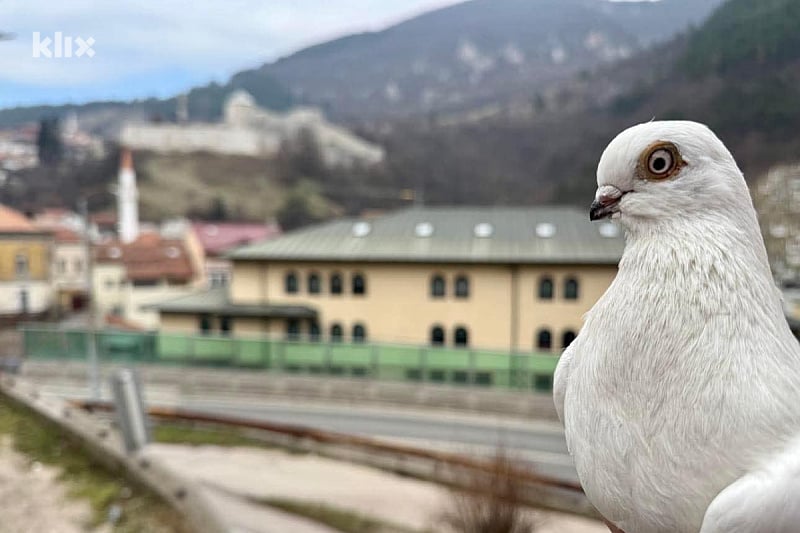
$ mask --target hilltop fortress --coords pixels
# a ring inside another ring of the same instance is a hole
[[[304,131],[309,132],[318,144],[322,156],[326,164],[339,166],[368,165],[380,163],[384,157],[383,148],[358,137],[345,129],[328,122],[317,108],[297,107],[282,115],[259,107],[252,96],[244,90],[237,90],[230,95],[224,105],[222,123],[129,123],[123,126],[119,141],[128,148],[161,152],[203,152],[260,157],[271,157],[277,155],[282,143],[294,141]]]

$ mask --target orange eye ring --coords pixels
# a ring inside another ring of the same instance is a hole
[[[687,164],[683,159],[678,149],[673,143],[665,141],[658,141],[643,151],[638,164],[638,174],[643,179],[657,181],[665,180],[672,177],[676,174]]]

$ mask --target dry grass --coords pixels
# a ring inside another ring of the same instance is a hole
[[[437,523],[448,530],[457,533],[531,533],[537,530],[537,520],[530,509],[518,503],[523,485],[516,474],[521,468],[501,449],[496,454],[492,462],[492,467],[489,473],[471,473],[465,483],[466,490],[452,490],[448,505],[437,517]]]

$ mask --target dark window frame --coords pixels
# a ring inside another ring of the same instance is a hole
[[[221,335],[226,336],[231,336],[233,332],[233,319],[229,316],[219,316],[219,327]]]
[[[344,330],[342,325],[338,323],[332,323],[329,329],[329,337],[331,342],[342,342],[344,337]]]
[[[367,330],[365,325],[361,323],[357,323],[353,325],[351,338],[353,343],[362,343],[366,342],[367,338]]]
[[[430,344],[433,346],[444,346],[446,343],[446,335],[445,328],[438,324],[432,327],[430,331]]]
[[[465,326],[457,326],[454,330],[453,341],[454,347],[465,348],[469,347],[469,329]]]
[[[538,298],[541,300],[553,300],[555,295],[555,285],[551,276],[544,276],[539,279],[538,290]]]
[[[316,295],[321,294],[322,290],[322,283],[320,275],[316,272],[310,272],[307,276],[307,281],[308,293]]]
[[[295,271],[290,271],[285,274],[284,283],[284,289],[286,294],[297,294],[300,292],[300,288],[299,277]]]
[[[301,321],[298,319],[288,319],[286,322],[286,336],[287,340],[292,341],[296,341],[300,339],[301,333]]]
[[[199,317],[199,324],[198,324],[201,335],[206,336],[211,335],[213,328],[212,319],[211,315],[207,314],[201,314]]]
[[[354,273],[351,277],[351,287],[353,295],[362,296],[366,295],[367,291],[367,287],[366,278],[364,274],[360,273]]]
[[[568,348],[570,344],[574,341],[578,334],[573,330],[569,329],[563,332],[562,337],[562,348],[564,349]]]
[[[342,295],[344,291],[344,286],[342,273],[335,272],[330,275],[329,282],[330,295]]]
[[[576,277],[568,277],[564,282],[564,300],[578,300],[580,297],[580,283]]]
[[[439,274],[434,274],[430,280],[430,296],[437,299],[446,298],[446,279],[443,275]]]
[[[455,280],[455,285],[454,290],[456,298],[465,299],[470,297],[470,281],[468,276],[462,274],[457,276]]]
[[[551,330],[547,328],[542,328],[538,330],[536,338],[536,347],[537,351],[551,351],[553,338]]]

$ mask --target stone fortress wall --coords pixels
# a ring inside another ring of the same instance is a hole
[[[295,108],[286,113],[280,114],[259,107],[251,95],[240,90],[231,94],[224,106],[222,123],[129,123],[123,126],[119,139],[121,144],[135,150],[184,153],[201,152],[259,157],[271,157],[277,154],[283,142],[295,140],[304,131],[310,132],[319,145],[322,156],[327,164],[340,166],[373,165],[381,162],[385,156],[383,148],[358,137],[346,129],[328,122],[318,109],[305,107]]]

